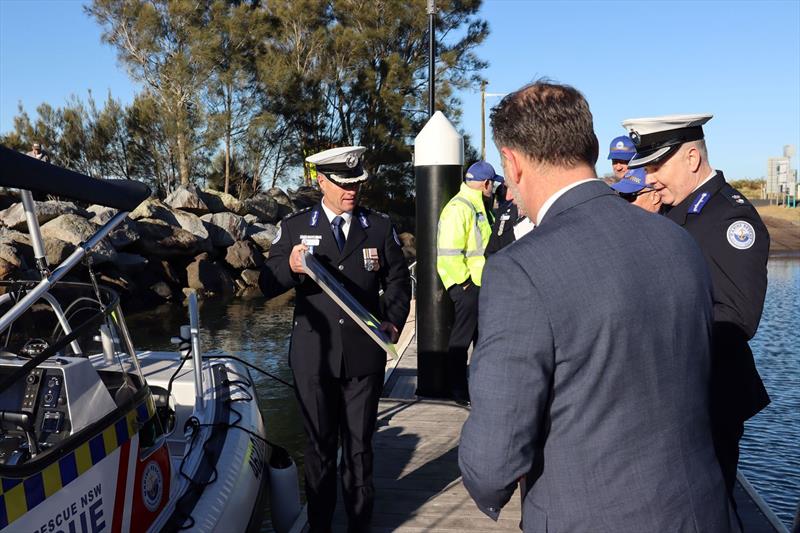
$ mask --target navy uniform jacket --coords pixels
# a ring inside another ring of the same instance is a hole
[[[512,202],[507,202],[507,204],[499,208],[492,226],[492,232],[488,243],[485,252],[487,258],[509,244],[515,241],[515,235],[513,229],[519,218],[518,207]]]
[[[315,246],[314,255],[364,307],[379,319],[391,322],[400,330],[405,323],[410,303],[410,282],[406,263],[394,230],[388,216],[360,207],[355,207],[344,250],[340,253],[321,203],[286,217],[282,221],[279,235],[273,243],[259,281],[262,292],[268,297],[276,296],[292,288],[296,289],[295,311],[289,362],[295,373],[341,377],[353,377],[384,372],[387,354],[312,280],[289,269],[289,258],[292,248],[310,236],[319,236],[319,245]],[[377,252],[378,263],[371,272],[365,268],[364,250]],[[378,293],[382,288],[384,292],[381,300]]]
[[[712,400],[721,415],[728,417],[735,416],[734,422],[741,422],[751,417],[769,404],[769,398],[755,366],[754,359],[747,342],[755,334],[761,317],[767,286],[767,263],[770,239],[768,232],[756,210],[744,196],[726,182],[722,172],[718,171],[716,175],[679,204],[668,210],[666,216],[685,228],[697,242],[704,255],[712,277],[714,300],[714,338],[712,364]]]

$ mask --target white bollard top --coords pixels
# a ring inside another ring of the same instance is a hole
[[[417,136],[414,143],[414,166],[464,165],[464,155],[463,138],[441,111],[436,111]]]

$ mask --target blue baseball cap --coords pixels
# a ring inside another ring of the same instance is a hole
[[[646,173],[643,167],[629,170],[621,180],[610,187],[620,193],[626,194],[638,192],[646,188],[652,188],[651,186],[646,184]]]
[[[464,180],[467,181],[480,181],[491,180],[500,183],[504,183],[504,177],[496,173],[492,165],[484,161],[478,161],[470,166],[467,171]]]
[[[613,139],[610,144],[608,159],[610,160],[615,159],[629,161],[636,155],[636,148],[629,136],[620,136]]]

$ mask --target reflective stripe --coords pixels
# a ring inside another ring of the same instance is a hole
[[[460,249],[447,249],[437,248],[437,254],[440,256],[452,256],[463,255],[464,251]]]

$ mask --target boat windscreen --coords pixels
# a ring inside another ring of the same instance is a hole
[[[124,211],[131,211],[151,195],[148,185],[133,180],[111,179],[97,179],[54,165],[47,163],[0,145],[0,186],[47,194],[114,208]]]

